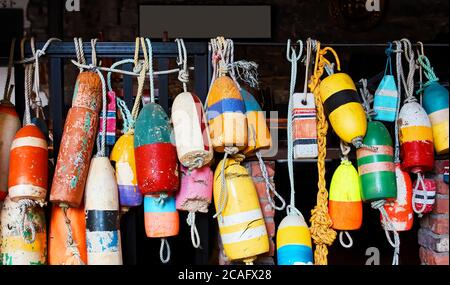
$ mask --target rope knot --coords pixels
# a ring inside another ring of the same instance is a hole
[[[189,72],[187,70],[181,69],[180,68],[178,75],[178,80],[183,83],[188,83],[189,81]]]

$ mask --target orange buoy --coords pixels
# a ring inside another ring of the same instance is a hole
[[[47,194],[48,166],[48,152],[46,139],[38,127],[32,124],[25,126],[18,131],[11,146],[9,176],[8,182],[9,186],[9,195],[12,200],[16,202],[22,199],[28,199],[36,201],[40,203],[44,203]]]
[[[86,230],[85,214],[84,205],[82,205],[78,208],[67,208],[67,217],[70,221],[70,225],[67,225],[65,220],[64,209],[53,204],[52,208],[48,244],[48,260],[50,265],[72,265],[87,264]],[[71,241],[68,236],[68,226],[71,227]]]
[[[99,120],[99,112],[101,105],[101,95],[102,85],[100,77],[97,73],[89,71],[79,73],[74,92],[72,107],[69,111],[66,120],[51,190],[50,199],[51,203],[65,204],[76,208],[81,204],[88,172]]]
[[[8,184],[10,153],[10,149],[16,133],[19,129],[21,125],[19,118],[12,103],[6,100],[2,100],[0,103],[0,128],[1,132],[0,137],[0,201],[4,200],[8,192]]]

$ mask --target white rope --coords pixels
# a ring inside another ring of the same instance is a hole
[[[76,38],[75,36],[74,41],[74,45],[77,58],[79,64],[82,65],[87,66],[86,68],[90,68],[87,65],[86,60],[84,55],[83,44],[82,38]],[[83,71],[85,67],[79,66],[80,72],[82,72]],[[73,63],[73,60],[72,61]]]
[[[377,209],[380,211],[382,218],[382,224],[385,231],[385,234],[389,243],[394,249],[394,254],[393,258],[392,265],[398,265],[399,263],[400,244],[400,240],[398,232],[396,230],[394,225],[388,215],[384,207],[385,201],[386,200],[379,200],[371,203],[371,205],[373,209]],[[394,241],[392,241],[391,237],[389,232],[392,232],[394,237]]]
[[[13,63],[18,64],[24,64],[31,63],[36,61],[37,57],[41,57],[41,56],[45,55],[48,48],[51,44],[52,43],[56,41],[61,42],[61,39],[57,38],[51,38],[49,39],[48,39],[42,48],[42,49],[34,51],[33,54],[33,56],[29,58],[23,59],[19,61],[16,61]]]
[[[305,67],[306,65],[305,73],[305,77],[303,93],[303,99],[301,100],[302,104],[306,106],[308,103],[308,99],[307,101],[308,96],[307,95],[308,91],[309,73],[309,68],[311,64],[312,48],[312,42],[311,38],[308,38],[306,44],[306,54]]]
[[[412,202],[414,212],[418,214],[418,215],[420,219],[423,215],[423,213],[426,209],[427,205],[426,203],[422,203],[421,202],[422,206],[419,210],[417,207],[415,200],[417,199],[416,197],[418,193],[419,187],[420,186],[422,186],[422,190],[424,195],[423,201],[425,201],[428,199],[429,199],[427,192],[426,186],[424,181],[422,173],[419,172],[417,176],[417,180],[413,190],[413,204]]]
[[[404,54],[409,64],[409,70],[406,82],[406,84],[404,80],[403,82],[405,90],[406,96],[405,102],[407,103],[412,102],[417,102],[417,98],[415,98],[414,93],[414,76],[416,68],[417,68],[415,60],[414,53],[412,49],[411,42],[407,39],[402,39],[401,42],[403,43],[404,49]]]
[[[178,76],[178,80],[183,83],[183,88],[184,92],[187,92],[187,84],[189,81],[189,73],[187,67],[187,54],[185,45],[183,39],[176,38],[175,41],[177,43],[178,51],[177,65],[178,64],[180,70]]]
[[[367,79],[363,78],[359,81],[361,83],[362,87],[360,88],[360,92],[363,102],[363,108],[365,109],[366,115],[368,120],[371,121],[373,116],[377,115],[376,114],[375,110],[372,108],[372,104],[374,100],[374,99],[373,95],[369,92],[367,85]]]
[[[351,248],[353,245],[353,240],[351,236],[348,231],[340,231],[339,236],[339,240],[342,247],[347,248]],[[345,243],[343,237],[344,235],[344,233],[348,240],[348,243]]]
[[[287,42],[287,49],[286,56],[288,61],[291,62],[291,68],[290,91],[289,95],[288,116],[287,128],[288,144],[288,168],[290,184],[291,193],[290,198],[290,203],[287,207],[287,214],[290,215],[296,214],[297,216],[300,212],[295,206],[295,189],[294,185],[293,162],[293,133],[292,126],[293,94],[294,94],[297,75],[297,66],[298,62],[301,57],[303,49],[303,42],[299,39],[298,43],[300,47],[298,56],[295,48],[291,47],[291,42],[290,38]]]
[[[275,210],[281,211],[286,208],[286,203],[282,196],[277,192],[275,188],[270,181],[265,163],[264,162],[260,151],[256,151],[256,155],[258,159],[260,168],[266,187],[266,193],[269,203]],[[281,204],[281,206],[277,206],[270,192],[271,192],[280,200]]]
[[[31,123],[30,105],[32,88],[33,66],[32,64],[29,64],[25,65],[25,88],[24,92],[25,98],[25,102],[24,121],[24,125],[30,125]]]
[[[155,102],[154,87],[154,75],[156,74],[153,70],[153,52],[152,45],[150,39],[146,38],[146,42],[148,47],[148,66],[149,74],[148,72],[150,84],[150,96],[151,102]]]
[[[195,212],[189,212],[187,219],[187,224],[190,226],[191,240],[194,248],[199,248],[200,246],[200,238],[197,227],[196,226],[195,220],[196,214]]]
[[[397,101],[395,120],[394,125],[395,123],[395,147],[394,162],[396,163],[400,163],[400,154],[399,131],[399,124],[398,119],[400,108],[402,97],[402,84],[401,82],[404,77],[402,63],[402,52],[401,48],[402,46],[400,41],[393,41],[396,45],[396,50],[392,51],[396,53],[396,64],[397,82],[397,86],[399,97]]]
[[[165,264],[169,262],[171,257],[171,253],[170,246],[168,242],[167,238],[161,238],[160,255],[160,259],[163,264]],[[166,255],[164,258],[164,248],[166,248]]]

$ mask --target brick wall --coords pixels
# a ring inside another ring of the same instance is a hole
[[[421,263],[425,265],[449,265],[449,201],[448,197],[449,191],[448,184],[445,183],[443,179],[444,167],[448,166],[449,160],[437,160],[435,163],[434,176],[437,186],[436,202],[431,213],[424,216],[420,221],[420,227],[418,234],[418,238],[420,246],[419,254],[420,254]]]

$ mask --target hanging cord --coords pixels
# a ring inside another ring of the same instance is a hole
[[[423,79],[423,67],[421,63],[420,65],[419,57],[424,56],[425,56],[424,51],[424,47],[422,42],[420,41],[417,42],[416,50],[418,59],[416,64],[418,65],[419,73],[419,88],[416,92],[416,93],[419,97],[420,103],[422,106],[423,88],[424,90]]]
[[[360,87],[360,95],[363,101],[362,105],[367,117],[368,121],[370,122],[372,121],[372,117],[376,115],[376,113],[372,106],[374,99],[373,95],[370,93],[367,87],[367,79],[362,78],[359,82],[361,83],[362,87],[361,89]],[[356,148],[365,148],[373,152],[377,152],[378,148],[375,146],[371,146],[364,144],[362,140],[359,140],[355,141],[354,139],[353,144],[354,144]]]
[[[418,58],[419,66],[425,70],[424,73],[426,77],[428,80],[428,82],[424,84],[418,92],[422,92],[424,88],[435,82],[439,81],[439,79],[434,72],[434,70],[431,66],[429,59],[424,55],[420,55]]]
[[[197,227],[196,226],[195,219],[196,213],[194,212],[189,212],[187,219],[187,223],[191,228],[190,227],[191,236],[191,240],[194,248],[200,248],[200,238]]]
[[[256,155],[258,159],[260,168],[266,187],[266,193],[270,206],[276,210],[281,211],[285,209],[286,205],[286,203],[282,196],[278,193],[273,185],[270,181],[265,163],[262,158],[261,152],[257,150]],[[281,206],[277,206],[270,192],[272,192],[274,196],[278,198],[281,202]]]
[[[29,199],[22,199],[18,201],[18,206],[20,210],[20,218],[18,221],[18,226],[19,232],[22,237],[26,243],[31,244],[35,242],[36,232],[35,225],[32,219],[27,214],[29,209],[38,206],[44,207],[46,204],[45,202],[37,201]]]
[[[168,242],[167,238],[161,238],[160,255],[160,259],[163,264],[165,264],[169,262],[171,257],[171,253],[170,246]],[[164,248],[166,248],[166,255],[164,258]]]
[[[31,64],[26,64],[24,68],[25,68],[25,84],[24,88],[25,102],[24,121],[24,125],[30,125],[31,123],[30,101],[32,89],[33,81],[32,76],[33,78],[33,65]]]
[[[69,206],[66,204],[61,204],[59,205],[63,211],[66,226],[67,230],[66,249],[72,254],[72,257],[67,259],[68,260],[72,260],[73,258],[73,261],[69,262],[66,261],[65,265],[84,265],[83,260],[82,262],[81,256],[76,243],[74,242],[73,238],[73,234],[71,225],[71,221],[68,217],[67,211],[68,211]]]
[[[411,46],[411,42],[407,39],[401,39],[402,44],[403,42],[404,49],[404,53],[405,57],[409,64],[409,70],[406,82],[403,80],[406,96],[405,103],[417,102],[417,98],[414,95],[414,76],[416,68],[414,53]]]
[[[305,77],[303,93],[303,98],[301,102],[304,106],[308,105],[308,95],[307,97],[308,91],[308,85],[310,76],[310,72],[309,70],[311,63],[312,51],[313,47],[312,46],[312,42],[311,38],[308,38],[306,42],[306,55],[304,59],[306,68],[305,71]]]
[[[16,40],[14,37],[11,42],[10,49],[9,57],[8,61],[8,65],[6,81],[5,86],[3,99],[7,101],[10,101],[10,96],[12,93],[13,85],[10,84],[11,77],[13,64],[14,55],[15,45]]]
[[[140,71],[140,75],[138,78],[138,87],[136,96],[133,107],[131,112],[133,121],[136,121],[139,111],[141,98],[143,93],[143,89],[145,81],[145,77],[149,66],[149,61],[146,47],[145,42],[143,37],[136,39],[135,55],[134,62],[134,72]],[[144,57],[144,61],[140,62],[138,58],[139,53],[139,49],[140,45],[142,48]],[[154,102],[154,97],[152,97],[150,102]]]
[[[349,232],[347,231],[340,231],[339,234],[339,240],[342,247],[347,248],[351,248],[353,245],[353,241],[351,236]],[[342,155],[341,162],[343,164],[347,165],[351,165],[351,163],[348,159],[348,154],[350,153],[351,149],[344,141],[340,140],[340,147]],[[348,243],[345,243],[343,238],[345,233],[346,238],[347,236]]]
[[[189,81],[189,73],[187,67],[187,54],[185,45],[183,39],[176,38],[175,41],[177,43],[178,49],[178,54],[177,63],[178,65],[180,70],[178,75],[178,79],[183,85],[183,91],[187,93],[187,84]]]
[[[258,81],[258,71],[257,73],[258,64],[252,61],[242,60],[234,62],[234,42],[230,39],[226,39],[228,47],[227,52],[228,52],[227,59],[227,63],[228,61],[227,67],[233,80],[234,80],[240,91],[241,87],[237,79],[238,78],[249,85],[249,86],[253,88],[257,88],[259,84]]]
[[[325,115],[322,101],[321,100],[318,87],[326,65],[331,65],[325,56],[329,50],[334,56],[337,63],[337,70],[340,70],[340,64],[339,59],[335,51],[331,48],[327,47],[323,49],[320,48],[320,42],[314,41],[312,46],[316,48],[315,68],[309,86],[310,90],[314,93],[315,102],[317,110],[318,121],[317,122],[318,148],[318,185],[317,204],[311,212],[311,226],[310,228],[311,236],[316,245],[314,256],[315,264],[320,265],[326,265],[328,252],[327,246],[331,246],[336,237],[336,232],[331,228],[332,222],[328,212],[328,192],[326,188],[325,171],[326,145],[326,137],[328,129],[328,124]]]
[[[154,81],[154,76],[156,73],[154,72],[153,63],[153,52],[152,45],[150,39],[146,38],[146,42],[148,47],[148,68],[149,72],[150,90],[150,96],[151,102],[155,102]]]
[[[290,203],[287,207],[287,215],[300,215],[300,211],[295,207],[295,187],[294,183],[293,162],[293,134],[292,125],[293,117],[292,119],[293,105],[293,95],[295,91],[296,80],[297,76],[297,64],[301,57],[303,50],[303,43],[300,39],[297,42],[299,46],[299,50],[298,55],[294,47],[291,46],[291,41],[292,40],[288,39],[287,44],[286,58],[291,64],[291,72],[290,87],[289,96],[288,113],[287,132],[288,140],[287,138],[288,148],[288,169],[291,193],[290,194]]]
[[[423,217],[423,213],[426,209],[428,205],[424,202],[429,199],[426,186],[424,181],[423,174],[419,172],[417,175],[417,180],[413,190],[413,204],[412,202],[414,212],[418,214],[419,218]],[[417,196],[419,195],[421,194],[423,195],[423,199],[422,208],[418,209],[414,200],[418,199]],[[419,190],[419,186],[422,186],[422,191]]]
[[[380,211],[382,218],[382,224],[385,231],[385,234],[389,243],[394,249],[394,254],[393,258],[392,265],[397,265],[399,264],[400,242],[399,234],[398,234],[392,221],[389,217],[386,211],[384,206],[386,202],[385,200],[379,200],[371,203],[372,208]],[[391,231],[393,233],[394,241],[392,241],[390,234]]]
[[[76,38],[75,36],[74,41],[75,50],[77,58],[77,63],[78,63],[87,67],[88,68],[84,54],[82,38]],[[79,66],[78,65],[80,72],[84,71],[85,67]],[[72,62],[74,62],[73,60]]]
[[[397,101],[395,120],[395,145],[394,162],[396,163],[400,163],[400,153],[399,132],[399,124],[398,120],[400,107],[402,96],[402,86],[401,81],[404,77],[402,65],[402,52],[403,52],[401,48],[402,46],[400,41],[395,41],[396,48],[397,49],[392,52],[396,52],[396,64],[397,82],[397,86],[399,97]]]

